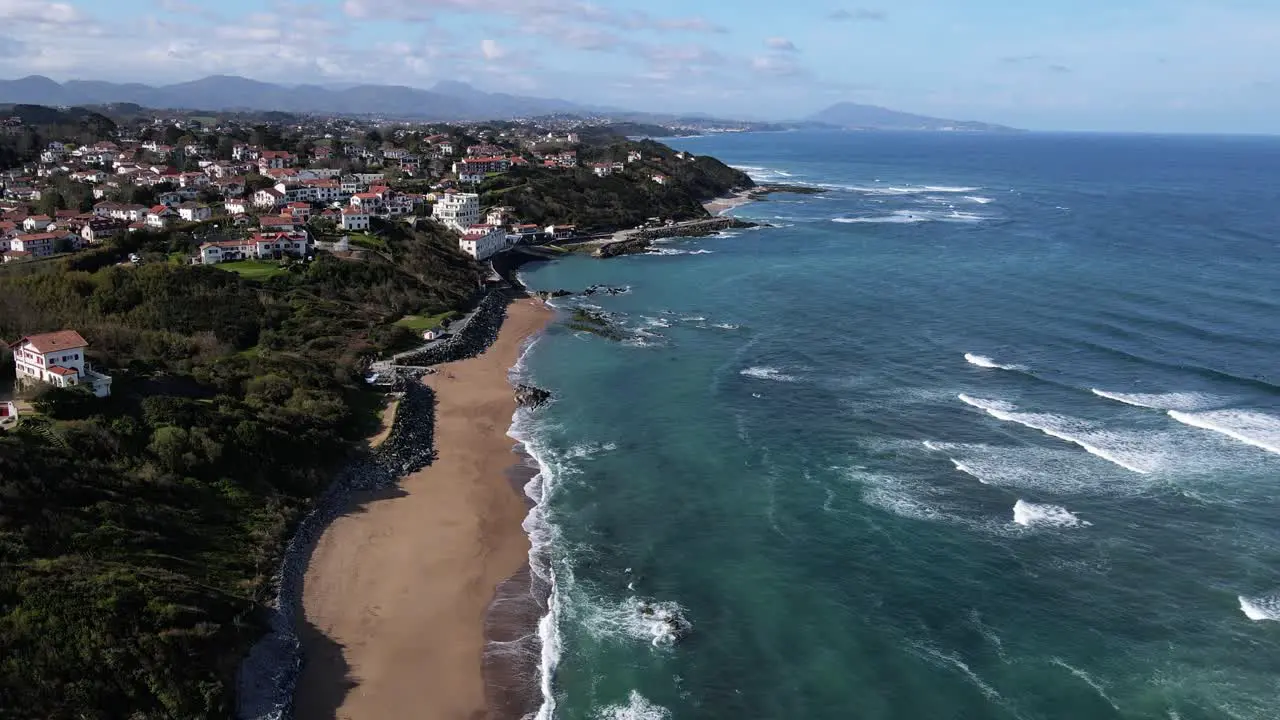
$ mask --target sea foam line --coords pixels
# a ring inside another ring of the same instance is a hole
[[[1058,416],[1012,412],[1016,407],[1002,402],[972,397],[962,393],[957,396],[963,402],[973,407],[981,409],[999,420],[1016,423],[1039,431],[1050,436],[1076,445],[1088,452],[1132,472],[1140,474],[1150,474],[1151,470],[1137,465],[1120,457],[1113,451],[1100,447],[1086,438],[1069,432],[1061,426],[1073,422],[1068,418],[1062,418]]]
[[[1022,371],[1028,369],[1024,366],[1011,364],[1002,364],[987,356],[966,352],[963,357],[968,363],[981,368],[990,369],[998,369],[1014,371]]]
[[[1280,454],[1280,418],[1256,412],[1243,410],[1221,410],[1191,413],[1171,409],[1167,414],[1179,422],[1195,427],[1220,433],[1238,441],[1271,453]]]
[[[1161,410],[1169,410],[1192,411],[1206,409],[1223,403],[1223,399],[1206,393],[1186,392],[1154,393],[1123,393],[1091,388],[1091,392],[1097,396],[1133,406]]]

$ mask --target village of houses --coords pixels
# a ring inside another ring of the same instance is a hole
[[[370,232],[372,219],[396,220],[428,216],[457,233],[460,250],[481,262],[516,245],[572,238],[576,229],[567,225],[539,226],[520,223],[509,207],[482,208],[474,187],[488,177],[534,162],[556,170],[578,168],[577,135],[533,129],[500,139],[491,136],[459,148],[455,135],[433,134],[418,138],[416,154],[388,142],[376,150],[354,143],[347,147],[328,133],[309,156],[236,142],[228,159],[213,159],[214,151],[206,145],[192,144],[179,148],[152,141],[119,139],[78,146],[52,140],[42,152],[38,163],[0,172],[0,251],[4,264],[35,261],[101,244],[123,233],[219,224],[221,239],[202,243],[186,262],[209,265],[248,260],[275,260],[306,257],[316,245],[313,220],[328,220],[337,234]],[[41,384],[62,387],[84,385],[100,396],[110,395],[111,378],[95,370],[86,360],[87,341],[72,329],[21,338],[8,346],[15,359],[18,386]],[[90,211],[56,210],[52,215],[35,212],[43,194],[58,180],[86,185],[96,201]],[[106,199],[130,188],[154,188],[155,205],[129,204]],[[416,193],[392,190],[390,178],[427,180],[430,192]],[[333,165],[339,152],[379,171],[345,173]],[[602,177],[624,170],[626,162],[588,163],[593,174]],[[0,400],[0,427],[16,421],[17,405]],[[165,160],[176,159],[199,170],[181,171]],[[667,177],[656,173],[647,180],[666,185]],[[642,160],[638,151],[630,152],[626,163]]]
[[[415,138],[416,154],[388,141],[376,149],[322,135],[308,156],[236,142],[228,159],[213,159],[216,134],[206,136],[205,143],[174,147],[159,142],[121,139],[74,147],[57,141],[49,142],[37,163],[0,173],[0,255],[5,263],[38,259],[98,244],[122,233],[204,223],[219,224],[221,238],[201,245],[188,262],[207,264],[306,256],[317,240],[308,228],[314,220],[330,220],[335,231],[360,234],[370,230],[372,219],[410,218],[426,214],[459,234],[459,249],[480,261],[523,241],[572,237],[575,228],[564,226],[537,227],[519,223],[507,207],[481,209],[479,194],[467,191],[490,176],[535,162],[550,169],[578,168],[577,134],[530,130],[517,136],[485,139],[461,148],[456,135],[434,134]],[[97,201],[90,211],[56,210],[51,216],[34,211],[44,192],[56,178],[89,186]],[[127,188],[154,188],[155,205],[127,204],[106,199]],[[391,188],[392,178],[429,181],[429,193],[400,192]],[[337,158],[352,158],[377,171],[343,173]],[[589,164],[594,174],[603,177],[623,169],[623,162]],[[189,169],[183,173],[167,161],[177,158]],[[650,181],[665,185],[667,177],[654,173]],[[641,159],[634,151],[627,161]]]

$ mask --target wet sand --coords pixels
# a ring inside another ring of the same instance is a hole
[[[523,570],[530,545],[521,525],[528,509],[524,497],[513,487],[507,471],[520,461],[507,434],[516,407],[507,376],[525,341],[548,323],[553,312],[534,300],[513,303],[495,345],[478,358],[446,365],[425,380],[437,392],[436,435],[439,458],[429,468],[404,478],[398,489],[356,496],[352,509],[329,527],[318,542],[306,574],[303,601],[307,627],[300,628],[305,664],[295,695],[296,716],[301,720],[340,718],[344,720],[491,718],[482,671],[487,611],[498,586]]]
[[[750,195],[752,190],[748,189],[704,203],[703,207],[710,215],[717,216],[735,208],[746,204],[752,202]]]

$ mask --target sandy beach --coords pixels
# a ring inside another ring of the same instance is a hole
[[[524,568],[530,544],[521,526],[527,511],[525,500],[513,487],[506,472],[519,461],[507,432],[516,406],[507,376],[526,340],[544,327],[554,313],[534,300],[513,303],[495,345],[478,358],[445,365],[425,380],[438,394],[436,434],[439,457],[429,468],[404,478],[398,489],[356,496],[352,508],[329,527],[318,542],[306,574],[303,596],[306,626],[300,629],[305,662],[295,695],[296,716],[301,720],[379,720],[387,718],[477,719],[490,717],[482,674],[486,611],[498,585]]]
[[[745,204],[752,202],[750,195],[753,190],[749,189],[726,196],[714,199],[703,204],[704,209],[711,215],[720,215],[727,211]]]

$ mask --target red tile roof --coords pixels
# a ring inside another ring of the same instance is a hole
[[[78,374],[75,370],[60,366],[55,365],[49,367],[48,371],[53,374],[63,376],[75,376]]]
[[[10,347],[16,347],[26,342],[30,343],[37,352],[46,353],[88,347],[88,342],[77,332],[70,329],[57,332],[26,336],[11,344]]]

